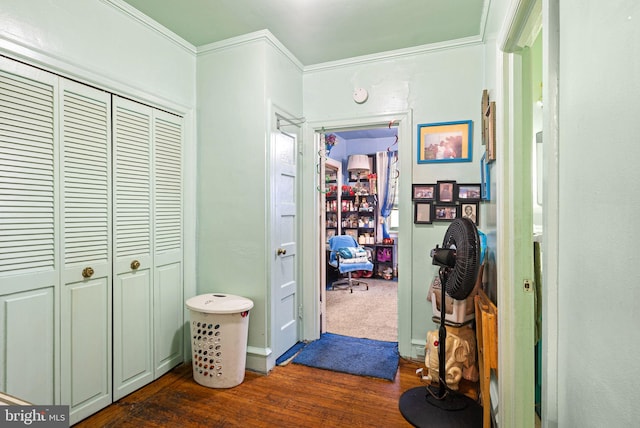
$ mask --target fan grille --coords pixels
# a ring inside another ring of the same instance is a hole
[[[468,297],[474,288],[479,267],[480,259],[480,243],[478,232],[474,222],[466,218],[460,218],[453,221],[447,230],[443,242],[442,248],[456,248],[456,263],[448,277],[445,286],[446,293],[453,298],[459,300],[463,300]]]

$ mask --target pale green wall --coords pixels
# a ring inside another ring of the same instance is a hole
[[[250,318],[249,344],[263,347],[267,344],[264,329],[266,322],[266,286],[268,278],[265,254],[266,214],[265,194],[267,190],[265,132],[266,123],[265,86],[265,46],[256,41],[236,48],[201,54],[198,58],[197,76],[198,100],[198,166],[197,293],[221,292],[239,295],[253,300],[254,306]]]
[[[351,120],[353,124],[358,124],[358,117],[373,116],[389,112],[412,111],[411,140],[407,145],[411,151],[411,168],[402,168],[402,174],[408,174],[412,183],[434,183],[438,180],[456,180],[460,182],[480,182],[479,159],[485,148],[480,144],[480,101],[482,92],[483,46],[477,45],[417,54],[379,61],[329,66],[304,72],[304,109],[307,120],[319,123],[338,119]],[[438,270],[431,264],[429,253],[437,243],[441,245],[448,223],[428,225],[413,225],[407,230],[401,230],[399,240],[411,240],[410,254],[398,254],[400,258],[410,258],[410,270],[399,272],[401,279],[400,286],[410,288],[410,311],[401,312],[400,317],[410,317],[411,332],[410,338],[415,347],[423,347],[427,331],[436,327],[431,320],[432,314],[430,303],[426,299],[429,283]],[[418,124],[463,120],[474,120],[474,130],[473,163],[417,164],[417,144],[416,137]],[[369,101],[360,105],[353,102],[352,95],[353,88],[362,86],[369,91]],[[411,196],[409,192],[399,194],[401,208],[412,210]],[[305,159],[305,171],[315,168],[316,158]],[[312,186],[305,191],[315,191]]]
[[[271,42],[272,38],[259,35],[233,48],[210,49],[198,55],[197,85],[198,91],[198,190],[197,293],[216,292],[235,294],[251,299],[255,304],[250,316],[248,344],[251,352],[267,355],[272,342],[270,335],[270,285],[271,276],[269,262],[271,253],[269,208],[271,203],[269,165],[270,129],[273,125],[268,116],[271,102],[293,115],[301,113],[301,70]],[[250,358],[247,363],[248,368],[265,371],[267,364]]]
[[[189,107],[195,106],[195,59],[192,46],[180,46],[148,28],[105,2],[100,1],[68,0],[58,2],[10,0],[1,0],[0,5],[0,51],[8,52],[10,56],[23,58],[29,62],[41,64],[46,68],[93,83],[102,88],[117,89],[119,93],[123,93],[152,101],[166,100],[171,103]]]
[[[266,62],[265,71],[266,91],[265,95],[271,102],[285,111],[281,113],[298,118],[303,117],[302,104],[302,66],[290,54],[285,47],[281,46],[273,36],[269,35],[266,51]],[[297,133],[296,128],[284,122],[283,125],[284,130],[291,133]]]
[[[638,327],[640,323],[640,288],[638,284],[638,247],[640,232],[635,215],[640,209],[640,199],[635,189],[640,181],[638,136],[640,132],[640,79],[640,2],[624,0],[567,0],[559,3],[560,50],[559,103],[559,198],[558,347],[558,427],[636,427],[640,418],[636,380],[640,378]]]

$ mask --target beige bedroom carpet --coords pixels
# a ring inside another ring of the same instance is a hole
[[[327,289],[327,332],[348,336],[384,341],[397,342],[397,282],[373,279],[366,279],[369,285],[369,291],[362,286],[354,287],[353,294],[347,289]]]

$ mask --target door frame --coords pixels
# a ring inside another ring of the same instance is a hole
[[[323,243],[326,242],[326,227],[322,227],[326,224],[326,210],[320,209],[320,224],[319,231],[321,235],[319,243],[320,243],[319,253],[320,257],[320,270],[319,274],[320,282],[320,303],[321,325],[321,332],[325,332],[327,320],[325,315],[326,313],[326,287],[323,287],[323,283],[322,278],[326,278],[327,272],[327,268],[326,251],[321,250]],[[342,171],[342,167],[341,163],[331,158],[324,158],[320,156],[319,168],[320,182],[318,186],[321,200],[320,207],[326,206],[322,202],[326,202],[326,185],[321,178],[326,176],[327,165],[329,165],[337,170],[337,176],[336,185],[339,190],[342,184],[341,179]],[[340,209],[339,203],[337,208]],[[337,226],[338,230],[341,227]]]
[[[542,0],[542,58],[543,99],[544,103],[543,116],[543,134],[544,138],[543,163],[543,206],[542,215],[544,239],[542,246],[543,281],[542,298],[542,355],[541,416],[542,426],[558,426],[558,323],[559,313],[558,308],[559,232],[559,79],[559,25],[559,0]]]
[[[349,130],[390,126],[398,126],[398,159],[400,172],[398,190],[399,219],[401,236],[398,240],[398,253],[406,256],[398,258],[398,270],[406,274],[398,277],[398,342],[400,356],[411,356],[411,309],[412,295],[411,276],[412,268],[411,257],[412,229],[411,191],[412,161],[414,152],[412,133],[412,110],[403,111],[353,118],[310,121],[305,124],[303,141],[304,173],[301,186],[308,191],[302,193],[302,218],[313,219],[313,225],[305,228],[301,233],[304,254],[310,254],[301,261],[303,274],[300,280],[305,285],[302,291],[303,323],[303,337],[307,340],[314,340],[320,338],[321,324],[321,294],[320,287],[324,282],[320,251],[324,251],[324,242],[321,242],[320,221],[322,217],[321,195],[317,189],[323,179],[318,162],[319,153],[322,148],[320,134],[338,130]]]
[[[531,294],[523,291],[522,281],[528,275],[522,256],[514,256],[512,242],[520,240],[524,234],[519,232],[514,220],[522,202],[517,193],[522,187],[522,158],[514,159],[517,153],[509,153],[514,142],[522,139],[527,112],[522,110],[522,96],[518,92],[523,88],[522,48],[542,26],[543,41],[542,54],[544,159],[543,238],[542,339],[543,343],[542,425],[557,424],[557,351],[558,221],[558,36],[559,32],[558,13],[558,2],[553,0],[520,0],[512,3],[505,20],[505,25],[499,41],[497,100],[499,128],[503,131],[499,138],[497,179],[498,193],[502,199],[498,203],[498,229],[504,232],[498,242],[500,258],[498,277],[499,307],[509,308],[499,312],[499,356],[500,376],[498,383],[500,413],[498,418],[499,426],[516,425],[526,427],[534,425],[534,416],[533,307],[529,301]],[[519,248],[525,248],[533,238],[529,237]]]

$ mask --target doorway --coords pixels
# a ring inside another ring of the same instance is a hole
[[[301,216],[312,221],[305,227],[299,227],[301,242],[306,254],[313,256],[301,258],[301,275],[300,280],[303,285],[301,296],[302,310],[300,314],[301,322],[301,335],[304,340],[320,339],[326,300],[326,242],[320,238],[325,214],[325,206],[320,205],[325,183],[324,163],[319,162],[320,155],[325,146],[321,136],[329,131],[392,127],[398,130],[398,163],[401,173],[398,179],[398,187],[399,239],[397,243],[398,254],[405,256],[397,258],[398,266],[397,296],[398,300],[398,351],[401,356],[408,357],[412,355],[413,349],[411,334],[412,285],[411,281],[412,263],[410,255],[413,218],[411,195],[411,181],[413,164],[412,111],[407,110],[366,116],[356,118],[307,121],[304,127],[304,141],[313,142],[302,146],[304,165],[302,172],[305,191],[301,193]]]
[[[542,80],[547,87],[550,83],[545,75],[551,68],[544,70],[543,63],[550,57],[543,39],[539,39],[543,29],[542,1],[536,0],[525,0],[509,19],[513,23],[502,44],[502,82],[498,97],[504,106],[503,110],[505,138],[501,148],[502,160],[497,179],[503,183],[501,191],[503,197],[498,206],[499,217],[498,226],[506,238],[499,241],[498,250],[501,255],[498,289],[498,307],[508,307],[515,317],[511,319],[505,311],[500,312],[499,326],[500,346],[499,365],[510,369],[501,369],[498,383],[500,413],[498,417],[500,425],[520,424],[525,427],[532,427],[539,423],[538,415],[546,413],[544,395],[546,385],[552,378],[543,376],[544,383],[536,385],[536,356],[548,357],[544,349],[550,345],[541,326],[541,313],[545,310],[539,290],[541,275],[536,275],[534,268],[534,240],[542,241],[542,220],[549,207],[541,205],[536,189],[536,173],[542,172],[548,184],[548,171],[536,171],[536,150],[542,147],[535,135],[543,128],[549,111],[546,104],[542,110]],[[504,395],[504,391],[518,392]],[[540,345],[537,353],[534,345]]]
[[[319,186],[321,217],[318,240],[321,244],[320,259],[320,295],[322,306],[320,313],[321,332],[386,341],[398,342],[398,249],[399,213],[397,198],[399,169],[398,160],[398,128],[390,126],[353,129],[344,128],[321,132],[320,136],[322,149],[318,153],[318,162],[321,182]],[[371,269],[351,272],[352,279],[362,283],[347,284],[331,259],[328,240],[336,235],[351,235],[366,252],[371,262]],[[358,159],[363,165],[354,166]]]

